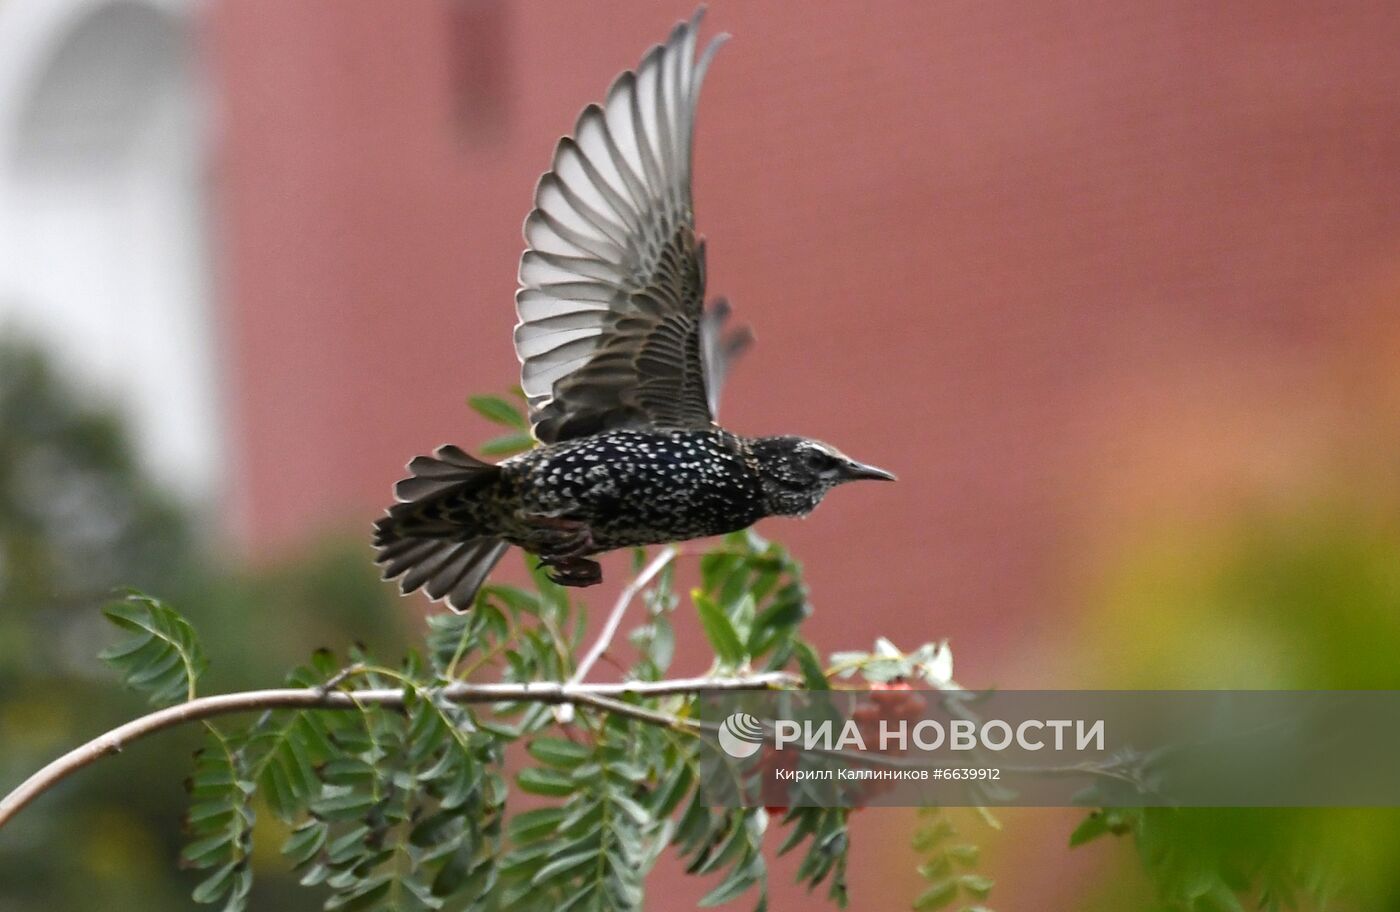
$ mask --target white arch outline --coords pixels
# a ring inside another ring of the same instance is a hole
[[[0,3],[0,322],[6,322],[7,301],[20,299],[32,286],[33,272],[16,258],[6,257],[2,251],[23,249],[23,181],[20,167],[27,140],[33,138],[27,116],[34,101],[40,98],[53,65],[88,24],[112,11],[152,13],[161,23],[180,35],[188,36],[193,28],[194,16],[200,5],[199,0],[6,0]],[[203,501],[205,495],[220,493],[201,483],[192,488],[177,479],[186,492]],[[196,126],[202,150],[208,147],[208,131],[201,121]],[[217,413],[222,411],[218,390],[213,388],[210,406]],[[18,313],[23,325],[24,311]],[[202,120],[202,111],[194,113]]]

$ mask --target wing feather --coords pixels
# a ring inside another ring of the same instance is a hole
[[[620,426],[702,427],[712,424],[722,372],[740,347],[717,342],[723,320],[704,308],[704,253],[695,231],[690,181],[694,117],[705,70],[727,36],[718,36],[695,58],[701,12],[672,30],[666,42],[647,51],[637,69],[615,79],[603,102],[585,107],[571,136],[558,142],[551,170],[541,177],[523,232],[528,246],[520,262],[515,339],[534,434],[546,443]]]

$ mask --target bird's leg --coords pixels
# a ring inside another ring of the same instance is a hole
[[[525,514],[521,517],[532,529],[529,549],[540,557],[541,565],[549,569],[549,579],[559,585],[577,587],[591,586],[602,582],[602,568],[596,561],[586,560],[584,556],[597,550],[591,530],[585,522],[569,518],[536,514]]]
[[[573,587],[587,587],[601,583],[603,578],[601,566],[597,561],[575,557],[571,558],[542,558],[541,564],[551,569],[547,577],[557,585]]]
[[[581,557],[594,551],[595,545],[591,530],[586,523],[580,520],[537,514],[526,514],[521,517],[532,528],[530,549],[536,553],[547,563],[552,564]]]

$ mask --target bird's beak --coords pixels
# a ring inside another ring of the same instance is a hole
[[[893,481],[897,480],[893,473],[877,467],[850,460],[843,467],[844,480],[878,480]]]

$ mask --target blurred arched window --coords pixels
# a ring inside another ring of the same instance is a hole
[[[33,335],[52,349],[60,365],[129,415],[147,461],[158,476],[195,500],[211,500],[219,474],[220,430],[206,246],[204,101],[191,57],[191,18],[186,4],[131,0],[8,0],[0,5],[0,251],[0,331]]]

